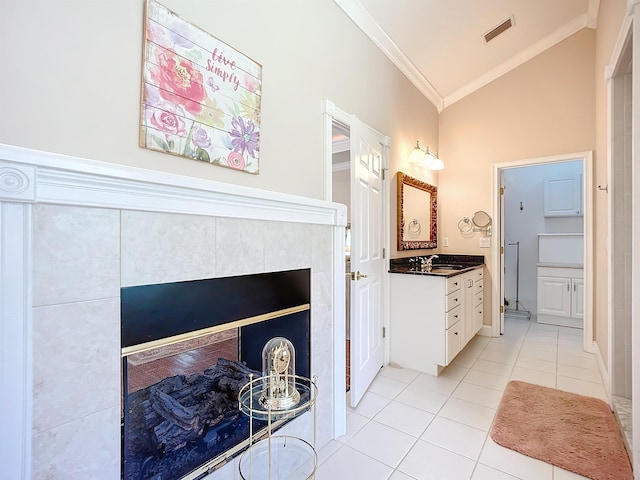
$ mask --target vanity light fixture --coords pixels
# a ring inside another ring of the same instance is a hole
[[[416,141],[416,146],[411,152],[409,156],[409,162],[419,164],[417,163],[421,163],[425,161],[425,151],[420,148],[419,141]]]
[[[438,157],[437,153],[434,154],[429,151],[428,145],[424,151],[419,145],[419,141],[416,141],[416,146],[411,152],[409,156],[409,162],[419,164],[424,162],[428,170],[440,170],[444,169],[444,165],[442,161]]]
[[[429,147],[427,146],[426,152],[426,156],[425,156],[427,164],[427,168],[430,170],[440,170],[444,169],[444,164],[442,160],[438,158],[438,153],[433,154],[429,152]]]

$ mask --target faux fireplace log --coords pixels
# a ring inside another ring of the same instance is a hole
[[[146,455],[155,455],[179,450],[189,443],[198,440],[206,433],[206,444],[212,444],[217,440],[219,428],[227,426],[240,416],[237,410],[237,400],[239,391],[249,380],[249,375],[259,376],[260,372],[252,370],[242,363],[221,358],[216,365],[205,370],[203,374],[195,374],[188,377],[181,375],[167,378],[156,384],[131,394],[142,401],[143,412],[132,411],[132,424],[137,426],[130,433],[140,447],[138,453]],[[141,414],[143,419],[137,418]]]

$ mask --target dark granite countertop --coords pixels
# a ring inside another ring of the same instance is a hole
[[[389,271],[391,273],[448,277],[467,272],[480,267],[484,265],[484,255],[479,255],[438,254],[438,258],[434,258],[432,262],[433,268],[431,272],[421,271],[421,259],[430,257],[432,255],[425,255],[410,257],[391,259]]]

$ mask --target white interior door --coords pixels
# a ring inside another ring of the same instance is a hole
[[[351,123],[351,270],[351,291],[350,320],[351,324],[350,339],[351,348],[350,363],[350,402],[355,407],[384,363],[383,318],[383,277],[384,271],[383,244],[383,154],[381,136],[354,117]]]

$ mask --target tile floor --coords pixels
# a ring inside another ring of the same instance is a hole
[[[496,445],[488,435],[501,395],[509,380],[520,380],[600,398],[606,400],[604,387],[593,355],[582,351],[582,330],[538,324],[534,320],[506,319],[505,334],[499,338],[475,337],[439,377],[390,366],[383,368],[357,407],[347,411],[347,435],[331,442],[319,452],[319,464],[316,480],[350,480],[354,479],[381,480],[574,480],[586,478]]]

